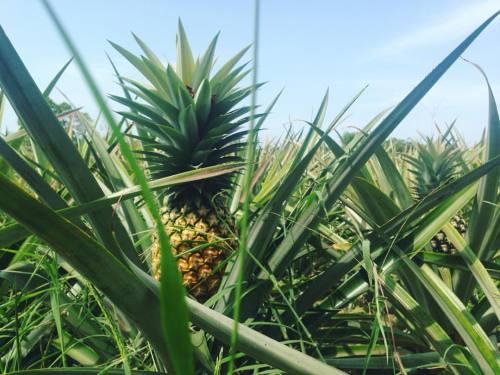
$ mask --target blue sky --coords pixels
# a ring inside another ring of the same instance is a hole
[[[259,92],[258,101],[265,106],[282,87],[285,91],[267,123],[265,136],[279,136],[290,119],[298,130],[302,126],[299,120],[310,120],[326,89],[330,87],[329,119],[364,86],[368,84],[368,89],[353,108],[343,126],[361,127],[379,112],[397,103],[450,51],[471,31],[496,10],[500,9],[500,0],[452,1],[325,1],[277,1],[263,0],[261,6],[259,81],[269,81]],[[134,71],[109,45],[108,39],[134,51],[139,52],[130,33],[134,32],[150,45],[163,60],[174,61],[177,18],[182,18],[195,54],[202,53],[212,36],[220,30],[218,57],[223,61],[252,41],[253,25],[253,1],[174,1],[146,0],[70,1],[52,0],[53,5],[80,49],[104,93],[119,92],[105,53],[109,53],[123,75],[137,77]],[[457,118],[457,126],[470,142],[477,140],[485,126],[487,115],[487,92],[482,76],[469,64],[459,60],[438,84],[400,126],[394,134],[401,137],[417,137],[418,133],[431,134],[434,130],[434,123],[443,124]],[[37,0],[1,0],[0,22],[41,89],[47,84],[69,56],[47,15]],[[464,56],[482,66],[489,76],[492,87],[500,102],[500,19],[497,19],[478,39]],[[94,116],[97,112],[96,107],[76,68],[71,66],[57,87]],[[5,117],[10,129],[15,122],[11,112]],[[54,99],[61,98],[56,92]]]

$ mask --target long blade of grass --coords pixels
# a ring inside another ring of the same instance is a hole
[[[231,334],[231,343],[229,351],[230,360],[228,368],[228,374],[233,375],[235,368],[236,346],[237,346],[240,315],[240,309],[243,290],[243,283],[245,279],[244,271],[246,264],[248,245],[250,206],[252,200],[251,187],[253,176],[257,137],[255,119],[257,100],[257,95],[259,43],[260,0],[255,0],[254,17],[254,33],[253,56],[252,83],[249,128],[247,143],[245,150],[246,164],[242,191],[245,198],[244,199],[242,210],[242,216],[239,223],[239,250],[238,255],[239,263],[236,269],[237,275],[235,289],[235,299],[233,311],[233,328]],[[207,60],[212,64],[213,56],[213,51],[217,39],[217,35],[210,45],[209,49],[194,73],[193,84],[196,88],[198,83],[196,79],[199,73],[206,75],[212,66],[204,67]]]
[[[237,209],[241,199],[246,199],[241,197],[243,185],[244,180],[246,176],[245,174],[241,174],[238,180],[238,183],[233,194],[232,203],[231,202],[230,212],[235,212]],[[282,89],[265,110],[255,125],[255,132],[255,137],[261,129],[267,117],[271,112],[277,102],[283,91]]]
[[[105,119],[113,131],[119,143],[123,155],[130,165],[141,188],[142,194],[148,208],[155,222],[161,246],[162,260],[161,266],[162,270],[161,287],[161,312],[163,332],[169,355],[166,363],[173,368],[177,374],[194,374],[193,356],[188,324],[188,311],[185,299],[186,292],[173,255],[170,248],[170,241],[164,229],[159,211],[153,195],[149,188],[144,173],[138,164],[124,138],[96,84],[78,51],[47,0],[42,2],[67,47],[72,53],[88,86],[101,110]]]
[[[0,130],[1,128],[2,122],[5,109],[5,101],[6,103],[5,95],[1,89],[0,92]]]

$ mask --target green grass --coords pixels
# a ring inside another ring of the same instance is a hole
[[[228,163],[152,180],[144,174],[145,165],[132,152],[151,146],[127,135],[141,133],[132,118],[112,113],[77,49],[47,0],[43,2],[73,59],[62,66],[44,92],[38,89],[4,31],[0,29],[0,116],[7,100],[15,110],[21,127],[16,132],[0,137],[0,372],[8,374],[64,373],[87,374],[217,374],[236,373],[273,374],[418,373],[491,374],[500,373],[498,352],[500,215],[500,122],[494,93],[487,80],[489,113],[485,135],[477,145],[467,145],[452,124],[435,135],[438,143],[459,155],[452,180],[443,182],[423,198],[415,196],[415,179],[411,171],[423,141],[390,139],[390,134],[497,15],[490,17],[459,45],[394,108],[380,112],[358,133],[334,135],[336,128],[362,98],[363,88],[332,120],[325,117],[330,96],[326,93],[312,122],[304,122],[303,132],[288,131],[282,139],[262,144],[256,136],[274,105],[279,105],[279,94],[261,115],[257,115],[259,10],[256,2],[249,132],[243,163]],[[239,170],[239,183],[227,200],[239,225],[239,249],[230,256],[220,291],[203,304],[186,296],[159,213],[159,195],[167,186],[212,178]],[[59,105],[47,100],[71,62],[77,65],[108,126],[107,134],[95,130],[95,122],[70,102]],[[148,253],[153,231],[162,240],[162,284],[152,278]],[[432,252],[430,241],[442,229],[456,250],[453,254]],[[458,212],[468,224],[464,237],[450,223]],[[190,52],[181,34],[181,58],[190,61]],[[140,39],[136,40],[152,62],[156,57]],[[122,51],[142,70],[147,64]],[[183,76],[194,74],[187,63]]]

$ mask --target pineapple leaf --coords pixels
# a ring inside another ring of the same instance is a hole
[[[235,69],[225,77],[221,78],[221,81],[215,83],[211,82],[212,84],[212,90],[214,95],[216,95],[219,100],[224,99],[227,93],[231,91],[239,82],[251,72],[251,69],[246,70],[245,72],[241,73],[248,63],[248,62]]]
[[[163,98],[154,91],[149,89],[140,83],[129,79],[123,78],[127,81],[136,87],[138,89],[128,88],[128,89],[152,105],[155,106],[164,113],[174,126],[179,114],[179,110],[173,105],[168,101]],[[126,103],[122,101],[123,105]],[[124,99],[132,100],[128,98]]]
[[[126,49],[120,46],[113,42],[109,41],[113,48],[116,50],[124,57],[153,85],[158,88],[158,83],[156,77],[143,60],[132,53]]]
[[[188,139],[191,144],[195,144],[199,141],[198,126],[195,112],[192,105],[188,105],[182,109],[179,115],[179,119],[180,129],[186,139]]]
[[[366,140],[362,144],[355,154],[348,158],[336,172],[326,188],[327,193],[324,204],[327,209],[336,201],[351,179],[366,162],[381,144],[435,84],[463,52],[492,21],[500,12],[498,12],[489,18],[475,30],[457,47],[426,77],[397,105]],[[293,257],[293,252],[300,248],[311,233],[307,229],[321,218],[320,212],[323,208],[310,206],[291,229],[289,234],[277,248],[269,265],[276,275],[280,275]]]
[[[50,82],[47,86],[43,92],[43,96],[48,98],[50,94],[56,85],[59,80],[73,60],[73,58],[70,58],[66,64],[62,67]]]
[[[196,107],[196,111],[198,123],[202,126],[204,126],[207,120],[211,110],[212,102],[212,93],[210,85],[208,79],[204,79],[196,93],[195,99]]]
[[[180,109],[182,104],[179,100],[179,90],[184,89],[185,91],[185,85],[180,79],[177,75],[175,71],[169,63],[166,70],[166,78],[167,76],[166,84],[171,102],[174,106]]]
[[[212,86],[216,86],[219,82],[225,79],[230,73],[236,65],[250,48],[252,46],[249,45],[236,54],[236,55],[226,62],[212,78],[210,82]]]
[[[500,234],[500,207],[496,204],[499,202],[498,189],[500,185],[500,168],[496,168],[489,175],[482,179],[475,200],[467,233],[467,238],[469,245],[480,259],[490,260],[495,253],[497,248],[494,244]],[[500,157],[500,120],[496,101],[491,87],[485,72],[476,64],[472,64],[479,70],[486,82],[488,92],[489,108],[487,135],[484,141],[486,147],[484,153],[483,160],[486,161]],[[467,302],[471,296],[473,291],[474,281],[470,273],[458,272],[454,275],[453,283],[460,298]]]
[[[418,328],[421,332],[425,332],[426,336],[432,343],[434,347],[439,353],[442,359],[446,359],[451,362],[454,373],[461,374],[475,374],[469,369],[470,365],[467,359],[460,349],[456,347],[447,333],[410,294],[393,280],[391,276],[381,275],[379,279],[381,285],[388,294],[388,297],[391,303],[398,307],[398,311],[402,314]]]
[[[162,125],[171,126],[171,122],[167,119],[157,112],[157,108],[143,104],[138,103],[137,101],[131,100],[123,97],[112,95],[108,96],[115,101],[120,103],[128,107],[134,111],[146,116],[153,122],[157,123]]]
[[[138,126],[143,127],[157,137],[169,141],[168,137],[165,130],[170,128],[169,127],[160,125],[161,124],[156,123],[145,117],[135,112],[123,112],[119,111],[118,113],[123,116],[123,117],[133,121]]]
[[[325,188],[324,196],[322,205],[311,205],[298,217],[281,242],[274,251],[268,263],[271,274],[275,277],[280,277],[310,236],[311,228],[315,228],[317,224],[324,214],[326,208],[327,212],[337,200],[353,178],[383,142],[436,83],[467,48],[496,17],[500,12],[496,12],[478,27],[457,47],[426,77],[396,106],[379,125],[361,144],[351,156],[347,158],[335,172]],[[254,311],[268,294],[272,286],[269,280],[269,273],[263,272],[258,277],[268,283],[257,291],[247,294],[246,313],[252,316]],[[316,295],[326,293],[329,289],[322,287],[312,293]],[[309,299],[305,308],[318,299]],[[281,212],[279,206],[276,212]],[[229,300],[229,307],[233,301]],[[260,244],[259,247],[267,247]],[[258,251],[252,247],[252,251]],[[275,230],[273,226],[270,230]]]
[[[195,69],[195,65],[191,49],[181,20],[179,18],[178,25],[178,32],[176,42],[177,51],[176,70],[179,75],[184,83],[186,85],[190,83]]]
[[[142,56],[142,60],[153,76],[154,78],[154,82],[151,82],[160,94],[161,94],[168,98],[169,93],[167,85],[164,78],[165,73],[165,69],[163,67],[159,67],[148,59]]]
[[[24,124],[32,139],[51,163],[76,201],[81,203],[97,199],[104,195],[102,190],[76,148],[56,118],[12,45],[1,27],[0,29],[0,63],[3,67],[0,71],[0,84],[17,114]],[[90,214],[91,223],[107,247],[120,259],[124,258],[123,252],[131,259],[140,264],[136,251],[121,222],[116,219],[110,208],[105,208]],[[114,235],[110,230],[110,224],[115,230]]]
[[[271,200],[267,204],[250,228],[248,236],[248,248],[256,259],[263,259],[268,245],[271,241],[274,234],[275,228],[279,221],[279,215],[276,215],[295,190],[300,179],[322,142],[318,141],[306,155],[301,160],[297,160],[297,163],[285,177]],[[247,280],[257,267],[256,262],[248,262],[244,267],[240,267],[241,259],[238,258],[234,263],[229,265],[229,273],[227,277],[223,282],[223,286],[228,285],[233,285],[238,278],[238,273],[241,268],[243,274],[243,281]],[[318,121],[323,117],[322,113],[326,111],[328,99],[328,90],[325,94],[314,121]],[[225,298],[221,298],[216,306],[217,311],[224,311],[228,308],[232,308],[231,302],[227,302]],[[229,291],[227,299],[234,298],[233,291]],[[242,308],[242,319],[244,320],[247,312]]]
[[[180,108],[186,107],[194,105],[194,101],[192,96],[190,92],[183,86],[179,86],[178,89],[177,98],[178,96],[178,102],[180,106]]]
[[[358,177],[354,177],[351,183],[356,193],[358,203],[362,205],[363,209],[368,213],[370,218],[374,220],[377,225],[381,225],[385,223],[390,219],[396,216],[400,211],[397,205],[386,195],[374,185],[362,178]]]
[[[146,55],[149,60],[162,70],[165,70],[165,68],[157,56],[136,34],[132,33],[132,34],[134,38],[141,48]]]
[[[190,83],[193,91],[196,92],[204,79],[208,79],[213,65],[214,56],[219,33],[214,37],[200,61],[196,65],[192,80]]]
[[[482,262],[479,259],[466,242],[459,232],[450,224],[446,224],[443,230],[449,239],[454,245],[460,255],[480,286],[496,315],[498,321],[500,321],[500,293],[495,283]]]

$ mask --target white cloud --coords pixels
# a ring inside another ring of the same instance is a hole
[[[416,48],[443,43],[455,38],[463,36],[471,31],[495,12],[500,9],[500,1],[496,0],[474,1],[468,3],[464,6],[447,13],[447,15],[438,17],[428,24],[420,26],[416,29],[390,40],[384,44],[377,47],[372,51],[374,55],[381,56],[400,54]]]

